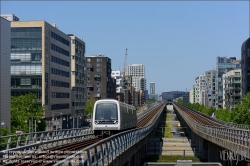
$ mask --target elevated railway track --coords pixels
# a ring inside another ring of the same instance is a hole
[[[105,139],[109,139],[107,138],[98,138],[93,135],[88,138],[88,139],[84,140],[80,139],[77,141],[72,143],[59,145],[55,147],[49,148],[37,147],[39,148],[29,151],[22,151],[24,152],[19,154],[17,153],[13,153],[10,148],[10,150],[5,153],[10,155],[5,155],[6,158],[3,158],[3,164],[6,165],[28,166],[43,165],[52,165],[65,158],[69,156],[74,154],[74,153],[91,145],[96,144],[103,141]],[[165,103],[160,103],[162,104],[157,105],[152,108],[142,112],[138,115],[137,129],[142,128],[149,125],[160,112],[165,105]]]

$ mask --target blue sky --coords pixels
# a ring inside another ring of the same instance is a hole
[[[96,1],[92,2],[88,1],[51,1],[53,2],[45,1],[1,1],[1,14],[15,14],[21,21],[32,20],[44,20],[50,23],[57,23],[60,30],[67,34],[73,34],[80,38],[83,38],[86,43],[86,56],[97,54],[102,54],[107,56],[112,59],[112,70],[123,70],[125,51],[128,47],[128,53],[127,64],[144,64],[146,68],[147,90],[150,82],[155,82],[156,90],[158,94],[168,91],[182,91],[189,90],[193,86],[195,77],[207,71],[216,67],[216,56],[235,57],[240,60],[242,43],[249,37],[249,2],[245,1],[222,1],[218,2],[214,1],[146,1],[108,1],[104,2],[100,1]]]

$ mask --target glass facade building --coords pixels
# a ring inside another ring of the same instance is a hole
[[[10,57],[11,61],[11,95],[14,96],[24,95],[28,93],[33,93],[37,95],[39,105],[43,105],[47,126],[46,130],[51,130],[57,126],[56,128],[69,128],[68,122],[61,120],[65,117],[71,115],[71,58],[70,54],[71,52],[70,37],[61,31],[56,27],[44,21],[16,21],[11,23],[11,53]]]
[[[248,38],[242,45],[241,49],[242,71],[241,70],[242,74],[242,97],[243,97],[248,93],[250,92],[250,38]]]
[[[30,92],[35,93],[40,101],[42,97],[42,65],[42,27],[31,27],[29,28],[11,28],[11,90],[11,95],[14,96],[24,95]]]
[[[239,60],[235,60],[237,59],[234,57],[229,58],[225,57],[217,57],[216,69],[218,73],[217,74],[217,80],[216,93],[217,91],[216,98],[217,99],[216,102],[217,102],[216,105],[221,108],[223,107],[223,90],[222,79],[222,75],[232,70],[241,68],[241,64]]]

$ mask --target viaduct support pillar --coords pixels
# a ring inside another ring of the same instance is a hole
[[[208,156],[208,162],[219,162],[219,150],[218,146],[208,141],[207,140],[208,144],[208,150],[207,148],[208,152],[207,150]]]

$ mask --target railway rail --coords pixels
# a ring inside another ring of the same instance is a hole
[[[177,103],[174,104],[177,106],[188,115],[196,122],[201,124],[213,127],[217,127],[232,128],[244,130],[250,130],[250,125],[238,124],[231,123],[223,121],[220,120],[209,116],[205,114],[194,110],[184,106]]]
[[[210,119],[201,115],[202,114],[199,114],[190,109],[179,104],[175,103],[178,107],[190,117],[196,122],[204,125],[210,126],[221,127],[225,125],[223,124],[221,124]]]
[[[48,165],[52,165],[65,158],[73,154],[78,151],[87,147],[100,141],[105,138],[101,138],[93,137],[94,138],[90,139],[73,143],[65,145],[51,149],[48,149],[44,151],[41,148],[40,152],[39,150],[34,151],[31,153],[17,154],[13,156],[9,150],[9,154],[11,155],[11,159],[9,159],[9,163],[5,164],[9,166],[13,165],[18,166],[34,166],[41,165],[43,166]],[[161,109],[164,105],[164,103],[161,103],[161,104],[152,108],[139,118],[138,117],[137,128],[140,128],[149,125],[157,115]]]

